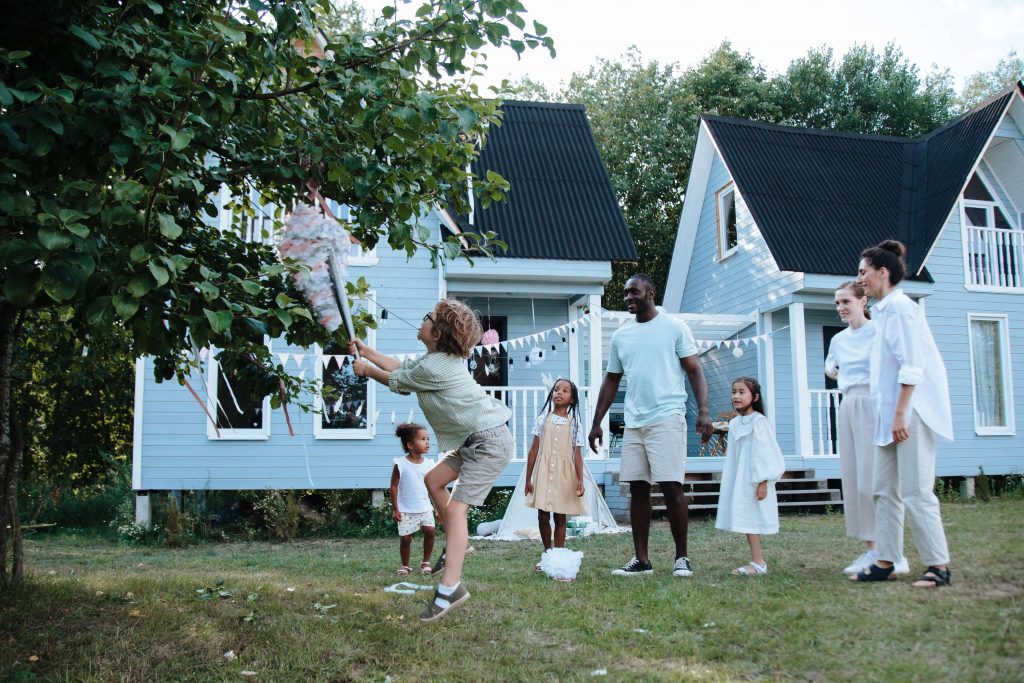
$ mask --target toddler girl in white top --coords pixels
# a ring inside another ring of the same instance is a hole
[[[415,423],[401,423],[395,431],[406,453],[405,457],[394,458],[394,466],[391,479],[391,498],[393,506],[393,519],[397,522],[400,539],[400,549],[401,565],[396,574],[404,577],[411,572],[410,556],[413,533],[422,527],[424,537],[423,554],[419,569],[422,574],[431,574],[430,554],[433,548],[435,530],[433,507],[424,482],[424,477],[434,464],[434,459],[423,457],[430,451],[430,436],[425,426]]]
[[[716,528],[746,534],[751,554],[751,562],[734,570],[734,574],[744,576],[763,575],[769,573],[763,557],[760,540],[761,535],[777,533],[779,529],[778,510],[775,482],[782,477],[785,470],[785,462],[768,419],[764,415],[764,406],[759,383],[755,378],[741,377],[732,384],[732,401],[734,410],[739,414],[729,422],[729,439],[718,504]]]

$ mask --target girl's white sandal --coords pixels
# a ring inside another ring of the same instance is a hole
[[[732,573],[739,576],[750,576],[765,575],[768,573],[767,564],[758,564],[751,562],[735,569],[734,569]]]

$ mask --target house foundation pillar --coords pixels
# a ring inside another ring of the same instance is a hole
[[[135,524],[149,530],[152,525],[152,519],[151,498],[146,490],[135,493]]]

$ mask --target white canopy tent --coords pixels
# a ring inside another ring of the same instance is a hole
[[[485,536],[490,540],[519,540],[539,538],[537,510],[527,506],[525,500],[526,467],[524,467],[503,518],[500,520],[479,525],[477,531],[478,535]],[[628,531],[628,527],[622,527],[617,524],[584,460],[584,498],[587,510],[586,515],[591,521],[583,530],[584,535],[599,533],[623,533]]]

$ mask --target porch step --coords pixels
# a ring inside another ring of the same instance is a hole
[[[787,470],[776,484],[779,508],[825,509],[838,507],[843,505],[841,488],[830,488],[828,480],[816,477],[812,470]],[[691,512],[713,511],[717,509],[721,480],[721,473],[688,473],[684,479],[684,487],[690,503],[688,507]],[[608,489],[617,489],[618,497],[624,503],[612,510],[618,520],[628,522],[628,501],[630,497],[629,484],[618,482],[618,473],[613,473]],[[658,485],[653,485],[651,491],[652,511],[658,512],[665,511],[664,497]]]

